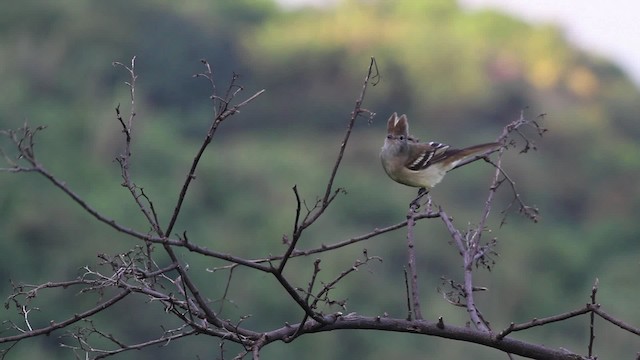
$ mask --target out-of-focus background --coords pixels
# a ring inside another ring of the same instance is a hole
[[[127,74],[110,63],[137,57],[138,96],[132,166],[135,181],[153,199],[163,221],[167,221],[189,164],[208,126],[211,115],[208,83],[191,75],[202,71],[201,57],[212,63],[220,88],[237,72],[246,97],[264,87],[267,92],[222,126],[201,166],[176,231],[187,230],[191,242],[240,256],[259,257],[283,251],[281,237],[291,229],[295,207],[292,185],[311,203],[322,191],[371,57],[376,57],[382,80],[368,91],[364,107],[378,114],[372,122],[358,121],[336,182],[347,190],[301,243],[302,249],[335,242],[402,221],[415,191],[392,182],[384,174],[377,158],[390,112],[407,113],[415,136],[462,146],[495,139],[505,124],[524,113],[531,118],[546,112],[543,125],[550,130],[536,142],[539,151],[521,155],[512,149],[505,164],[525,200],[541,209],[541,220],[537,225],[513,213],[501,228],[499,211],[510,203],[509,192],[503,191],[490,222],[501,253],[492,272],[479,271],[477,285],[491,289],[476,296],[480,307],[495,329],[576,308],[587,302],[594,279],[599,278],[598,301],[612,314],[639,327],[640,215],[640,94],[631,76],[639,71],[618,51],[600,45],[564,16],[530,16],[533,11],[486,7],[481,1],[334,1],[309,4],[269,0],[182,1],[27,1],[3,3],[0,13],[0,128],[16,128],[26,121],[47,127],[37,142],[39,160],[96,208],[128,226],[146,229],[143,218],[124,189],[114,159],[123,146],[114,107],[128,104]],[[132,248],[133,241],[101,225],[37,175],[0,173],[0,295],[4,298],[11,293],[10,281],[36,283],[74,278],[101,253],[114,253]],[[386,358],[470,359],[494,359],[505,355],[476,345],[412,335],[353,331],[305,336],[290,344],[273,344],[262,353],[264,359],[299,358],[319,359]],[[404,231],[397,231],[322,257],[322,279],[328,281],[353,264],[363,249],[384,259],[351,276],[333,294],[348,299],[346,312],[405,317],[403,265],[405,261]],[[460,280],[460,261],[439,221],[421,221],[417,230],[424,317],[464,324],[467,312],[446,303],[436,291],[442,276]],[[237,270],[224,313],[230,320],[252,314],[244,323],[265,330],[299,321],[302,314],[269,276]],[[462,228],[477,222],[493,169],[480,162],[455,171],[432,194],[435,203],[444,206]],[[117,313],[95,318],[96,324],[127,341],[139,341],[162,334],[161,325],[172,327],[159,304],[131,301],[117,305]],[[518,338],[587,353],[588,319],[584,317],[513,335]],[[218,340],[200,336],[122,356],[117,359],[217,358]],[[32,326],[43,326],[94,304],[98,299],[57,291],[40,294],[39,311],[30,315]],[[631,358],[640,348],[640,339],[597,320],[595,351],[602,359]],[[72,358],[72,351],[60,347],[58,336],[23,341],[12,350],[8,359]],[[212,300],[220,299],[228,274],[205,271],[221,263],[182,253],[193,274]],[[623,22],[593,21],[588,25],[618,36],[608,40],[626,55],[639,47]],[[306,286],[314,259],[297,259],[290,264],[297,286]],[[607,7],[622,20],[632,12],[625,1],[612,1]],[[572,2],[574,18],[587,14],[592,3]],[[20,320],[14,310],[2,311],[1,320]],[[240,350],[228,343],[228,357]]]

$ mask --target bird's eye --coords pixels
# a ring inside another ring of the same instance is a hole
[[[393,136],[390,134],[389,134],[385,137],[388,139],[392,139]]]

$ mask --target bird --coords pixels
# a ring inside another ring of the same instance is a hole
[[[404,114],[399,117],[394,111],[387,123],[387,134],[380,153],[380,158],[385,172],[392,180],[407,186],[420,188],[418,195],[420,197],[431,190],[435,186],[442,181],[447,172],[453,169],[465,160],[481,157],[499,149],[503,144],[495,142],[476,145],[461,149],[452,149],[449,145],[433,141],[429,142],[422,142],[409,135],[409,126],[407,116]]]

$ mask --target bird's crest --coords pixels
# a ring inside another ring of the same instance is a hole
[[[387,132],[391,134],[398,135],[408,135],[408,121],[406,115],[404,114],[399,117],[395,111],[391,116],[388,121],[387,128]]]

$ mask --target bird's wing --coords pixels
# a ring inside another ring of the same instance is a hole
[[[444,160],[448,157],[452,150],[449,150],[449,145],[436,142],[430,142],[426,143],[421,143],[415,144],[410,147],[410,153],[405,164],[408,169],[416,171],[427,168],[433,164]],[[457,149],[452,151],[457,152]]]

